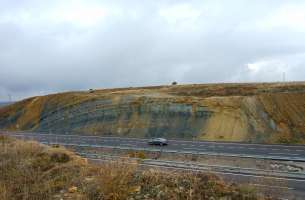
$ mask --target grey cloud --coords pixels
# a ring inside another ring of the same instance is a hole
[[[85,5],[91,2],[106,9],[115,9],[107,16],[93,25],[87,26],[80,26],[70,21],[61,21],[49,19],[47,14],[59,8],[63,1],[54,1],[42,4],[41,1],[3,1],[0,12],[0,99],[7,99],[7,94],[11,94],[16,99],[53,92],[94,88],[168,84],[174,80],[183,83],[196,83],[238,81],[273,81],[278,79],[278,74],[272,75],[261,69],[254,74],[248,68],[248,64],[273,60],[283,63],[287,66],[285,70],[291,80],[301,80],[304,73],[305,56],[301,56],[305,51],[305,39],[304,32],[283,27],[276,28],[259,26],[282,6],[297,5],[305,6],[298,1],[280,1],[151,1],[147,2],[135,1],[92,1],[78,1]],[[181,5],[177,12],[171,21],[159,15],[161,11],[168,15],[168,9]],[[77,1],[66,1],[71,4]]]

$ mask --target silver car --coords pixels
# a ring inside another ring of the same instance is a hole
[[[163,146],[164,145],[168,145],[168,143],[167,139],[163,138],[153,138],[149,140],[148,143],[150,145],[158,145]]]

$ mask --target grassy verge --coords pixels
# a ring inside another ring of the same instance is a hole
[[[128,164],[123,160],[111,163],[100,165],[89,164],[86,160],[63,148],[54,148],[42,145],[35,142],[25,142],[6,137],[0,136],[0,200],[33,200],[66,199],[92,200],[103,199],[129,200],[142,199],[230,199],[267,199],[262,196],[258,197],[253,189],[238,187],[240,186],[226,184],[219,178],[211,174],[201,173],[176,173],[162,172],[157,170],[139,171],[137,167],[137,163]]]

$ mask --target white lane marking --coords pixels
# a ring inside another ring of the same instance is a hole
[[[204,149],[192,148],[184,148],[182,149],[189,150],[206,150]]]
[[[287,187],[283,186],[274,186],[270,185],[258,184],[251,184],[251,183],[248,185],[252,185],[258,187],[264,187],[275,188],[286,189],[290,190],[294,190],[294,188]]]
[[[134,147],[136,145],[132,144],[119,144],[122,145],[126,146],[130,146]]]
[[[276,155],[291,155],[296,156],[301,154],[286,153],[269,153],[267,154]]]
[[[199,141],[201,140],[195,141],[187,141],[171,139],[170,141],[172,141],[182,143],[182,142],[187,143],[187,142],[190,143],[204,144],[211,145],[221,145],[219,144],[227,145],[250,146],[257,146],[257,148],[263,149],[260,147],[272,147],[289,148],[304,148],[303,146],[299,145],[290,145],[272,144],[264,144],[246,143],[242,143],[226,142],[226,143],[219,141],[220,142],[210,141]],[[303,150],[301,151],[305,151],[305,150]]]

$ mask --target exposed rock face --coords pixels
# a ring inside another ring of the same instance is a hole
[[[174,102],[170,99],[155,99],[143,97],[123,96],[119,96],[114,99],[108,98],[90,100],[73,106],[56,109],[54,112],[46,107],[42,111],[40,122],[36,129],[40,131],[52,129],[54,131],[59,132],[73,130],[88,133],[93,133],[105,135],[123,135],[147,137],[157,136],[182,137],[188,137],[197,136],[198,130],[202,128],[211,113],[207,108],[200,106],[194,106],[190,104],[178,103]]]
[[[82,134],[113,135],[141,137],[157,137],[162,136],[167,137],[194,138],[212,140],[245,141],[275,143],[279,142],[290,143],[305,143],[305,84],[301,83],[275,84],[231,84],[197,85],[167,86],[140,88],[129,88],[106,90],[98,90],[87,92],[72,92],[31,98],[0,109],[0,129],[19,130],[50,131],[61,133],[76,132]]]

